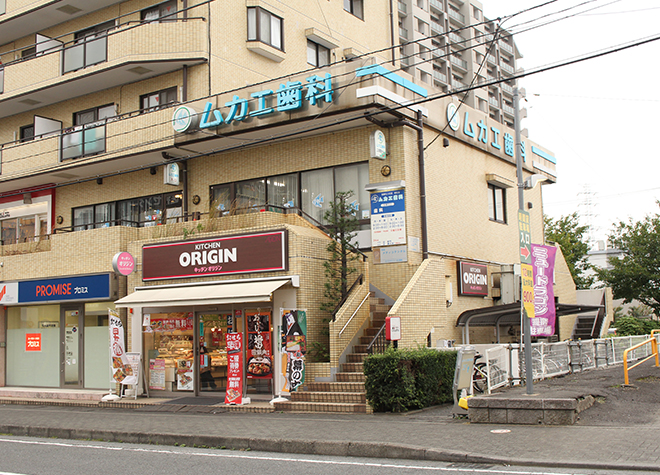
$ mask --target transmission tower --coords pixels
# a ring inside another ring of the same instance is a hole
[[[598,215],[596,211],[597,204],[597,193],[592,191],[589,184],[584,184],[582,191],[577,194],[580,201],[578,205],[578,212],[581,222],[588,227],[587,232],[587,238],[591,249],[597,248],[597,242],[596,235],[599,229],[595,224],[595,219]]]

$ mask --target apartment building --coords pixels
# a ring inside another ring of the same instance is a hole
[[[236,392],[253,397],[270,397],[292,391],[304,364],[306,381],[331,381],[351,352],[364,353],[361,338],[371,322],[368,300],[372,292],[382,296],[402,323],[402,346],[412,346],[449,340],[492,341],[494,329],[476,326],[461,329],[457,319],[466,311],[508,303],[495,276],[519,259],[513,130],[489,110],[464,104],[452,96],[432,101],[434,87],[391,66],[392,41],[389,2],[309,2],[302,0],[197,1],[101,0],[60,2],[7,0],[0,16],[0,226],[2,239],[0,273],[0,386],[105,388],[124,364],[111,368],[108,345],[109,312],[126,334],[127,351],[142,358],[148,389],[158,392]],[[324,226],[336,192],[350,192],[359,227],[355,242],[360,251],[348,298],[333,312],[321,311],[329,238]],[[555,159],[548,150],[524,138],[524,175],[543,174],[550,184],[556,180]],[[542,188],[525,191],[530,231],[535,242],[543,242]],[[558,272],[556,293],[565,304],[575,303],[575,289],[568,273]],[[463,291],[464,265],[472,264],[482,285],[479,292]],[[228,364],[237,338],[243,338],[242,364]],[[304,356],[319,346],[329,352],[328,361]]]
[[[465,0],[398,0],[398,38],[400,46],[399,66],[426,86],[436,88],[445,93],[460,91],[479,84],[489,84],[466,92],[465,103],[471,107],[486,113],[495,120],[513,129],[513,89],[516,84],[515,78],[516,62],[521,56],[511,34],[505,29],[499,27],[497,23],[484,17],[482,4],[477,1]]]

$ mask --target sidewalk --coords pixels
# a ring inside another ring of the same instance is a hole
[[[345,415],[333,414],[238,413],[226,411],[226,406],[207,406],[151,404],[136,409],[0,404],[0,432],[6,434],[144,443],[200,445],[211,447],[292,453],[437,460],[457,462],[532,465],[554,467],[660,471],[660,440],[657,436],[660,425],[660,370],[648,363],[631,371],[631,379],[638,388],[623,388],[623,368],[617,367],[577,374],[534,384],[539,395],[558,393],[590,393],[598,398],[595,406],[583,412],[577,424],[570,426],[540,426],[473,424],[466,420],[452,418],[450,405],[404,414]],[[516,388],[503,392],[518,398],[525,388]]]

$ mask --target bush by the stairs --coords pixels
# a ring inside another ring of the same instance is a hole
[[[427,407],[453,401],[452,390],[456,361],[456,352],[423,348],[412,350],[402,350],[388,349],[385,353],[371,355],[365,359],[364,365],[366,396],[370,404],[375,412],[399,412]]]

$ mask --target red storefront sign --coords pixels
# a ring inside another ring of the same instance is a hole
[[[263,311],[246,311],[247,335],[248,340],[247,345],[247,379],[268,379],[272,378],[272,351],[270,325],[270,319],[271,315],[269,310]]]
[[[26,342],[25,351],[41,351],[41,333],[27,333],[26,336]]]
[[[242,404],[243,384],[242,344],[242,333],[226,333],[227,365],[227,386],[225,400],[225,404]]]

